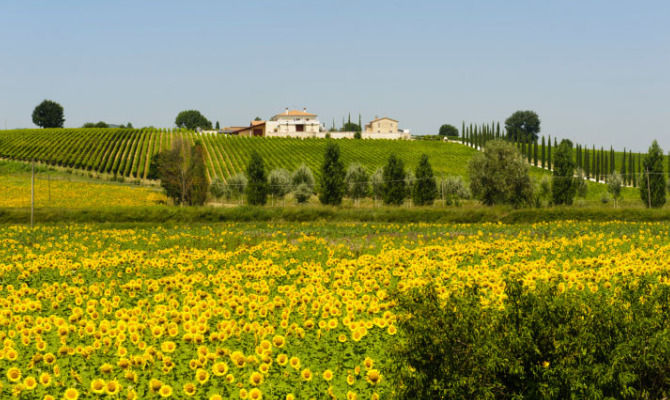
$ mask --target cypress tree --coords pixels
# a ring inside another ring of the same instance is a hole
[[[462,122],[461,135],[459,136],[463,137],[465,134],[465,124],[463,120]]]
[[[255,150],[251,155],[251,157],[247,167],[246,173],[248,181],[246,191],[248,204],[253,205],[265,205],[267,200],[267,182],[264,164],[262,157]]]
[[[589,158],[590,153],[588,149],[586,149],[584,156],[584,173],[587,179],[590,179],[590,174],[591,170],[590,163],[590,156]]]
[[[500,124],[500,122],[497,122],[496,129],[496,137],[499,138],[501,137]]]
[[[637,187],[637,181],[636,168],[635,157],[631,150],[629,153],[629,166],[630,176],[632,183],[633,187]]]
[[[403,161],[393,154],[391,154],[386,165],[383,170],[383,200],[385,204],[401,205],[406,196],[405,174]]]
[[[549,170],[553,169],[552,168],[552,150],[551,141],[551,137],[549,134],[548,141],[548,163],[547,165]]]
[[[634,172],[635,165],[635,161],[633,158],[633,150],[628,150],[628,184],[632,186],[635,186],[635,170]]]
[[[600,154],[596,149],[596,174],[595,172],[596,178],[596,182],[600,182],[600,165],[601,159]]]
[[[533,154],[534,166],[538,167],[538,140],[536,139],[534,140],[533,149]]]
[[[415,171],[415,179],[412,191],[412,199],[417,206],[426,205],[432,205],[437,195],[437,187],[432,168],[428,160],[428,156],[424,154],[420,157],[420,161]]]
[[[546,137],[542,136],[541,153],[541,165],[543,169],[545,168],[546,164],[546,143],[545,138]]]
[[[666,201],[666,178],[663,169],[664,153],[658,144],[656,140],[654,140],[646,155],[642,164],[642,178],[639,186],[641,198],[645,206],[656,208],[663,206]]]
[[[616,170],[615,153],[611,145],[610,152],[610,175],[613,175]]]
[[[597,162],[597,153],[594,145],[592,148],[592,153],[591,151],[592,158],[591,163],[592,161],[591,170],[591,174],[594,180],[598,181],[597,176],[597,170],[596,166]]]
[[[626,174],[626,150],[625,147],[622,155],[622,159],[620,167],[620,174],[623,180],[624,185],[628,185]]]
[[[563,140],[556,150],[554,164],[554,168],[552,176],[552,193],[553,203],[557,205],[566,204],[571,205],[576,193],[576,188],[574,178],[573,180],[575,164],[573,160],[572,148],[568,140]]]
[[[191,183],[187,193],[187,201],[189,205],[201,205],[205,204],[209,187],[209,182],[206,173],[206,157],[204,148],[201,141],[197,140],[191,150],[190,164],[186,175],[190,177]]]
[[[581,163],[580,156],[581,158],[580,151],[580,146],[577,144],[575,147],[575,160],[576,168],[581,168]]]
[[[330,141],[326,147],[324,158],[321,170],[319,199],[322,204],[329,205],[340,205],[345,193],[345,171],[344,166],[340,158],[340,150],[338,145]]]
[[[637,155],[637,163],[636,178],[638,182],[638,187],[641,186],[642,182],[641,183],[642,175],[642,162],[641,164],[642,158],[642,156],[639,152]]]

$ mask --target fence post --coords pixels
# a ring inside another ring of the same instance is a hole
[[[650,169],[646,168],[647,185],[648,193],[648,208],[651,208],[651,198],[650,183],[649,170]]]
[[[32,229],[34,225],[34,187],[35,175],[34,164],[34,160],[32,160],[31,165],[31,204],[30,223]]]

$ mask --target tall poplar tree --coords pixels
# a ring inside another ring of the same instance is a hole
[[[383,200],[385,204],[401,205],[406,197],[405,173],[403,161],[394,154],[391,154],[386,165],[383,170],[383,185],[382,189],[383,195]]]
[[[248,181],[246,189],[247,201],[249,205],[265,205],[267,200],[267,181],[263,159],[255,150],[251,155],[249,163],[247,167],[246,173]]]
[[[641,198],[645,206],[655,208],[662,207],[666,201],[666,178],[663,169],[664,153],[658,144],[656,140],[654,140],[646,155],[642,164],[642,178],[639,186]]]
[[[319,199],[322,204],[329,205],[340,205],[346,189],[345,182],[345,177],[346,173],[342,162],[340,158],[340,150],[338,145],[330,141],[326,147],[323,163],[321,168],[320,183]]]
[[[432,205],[438,194],[437,190],[437,186],[432,168],[428,160],[428,156],[426,154],[422,154],[418,165],[415,171],[415,179],[412,191],[412,199],[417,206],[428,205]]]

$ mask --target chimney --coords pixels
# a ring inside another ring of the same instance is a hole
[[[286,116],[287,115],[289,114],[289,110],[287,106],[285,109]]]
[[[306,107],[303,107],[303,112],[306,112]]]

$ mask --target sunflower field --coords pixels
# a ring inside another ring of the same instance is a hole
[[[515,277],[528,290],[552,281],[563,292],[608,294],[614,301],[621,295],[620,286],[642,279],[660,287],[670,284],[669,225],[662,223],[591,223],[566,221],[528,225],[478,224],[247,223],[204,225],[55,225],[30,228],[16,225],[0,226],[0,398],[43,399],[159,399],[168,398],[227,399],[387,399],[395,393],[389,347],[397,339],[400,322],[395,294],[432,284],[438,296],[444,299],[477,285],[475,302],[493,311],[505,306],[507,278]]]

